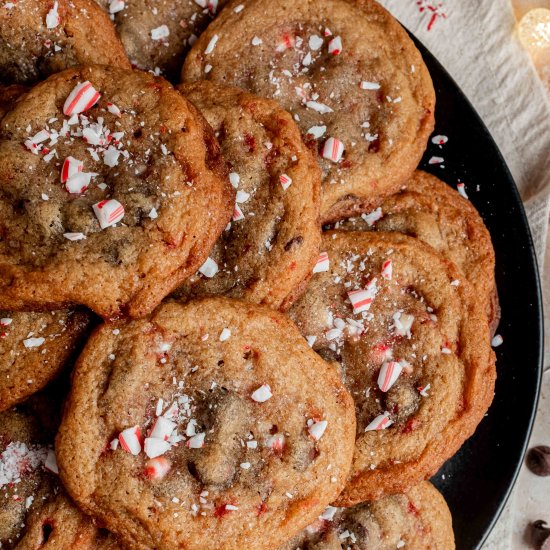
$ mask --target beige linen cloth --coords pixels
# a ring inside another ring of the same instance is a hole
[[[511,171],[524,202],[531,228],[541,270],[543,265],[550,206],[550,105],[549,96],[536,75],[528,55],[515,36],[516,23],[510,0],[380,0],[438,59],[460,86],[481,116],[499,147]],[[550,484],[547,479],[537,478],[523,468],[516,487],[500,520],[485,545],[484,550],[504,550],[526,548],[523,535],[527,522],[540,518],[550,522],[548,499]],[[550,443],[550,371],[543,381],[543,393],[531,444]]]

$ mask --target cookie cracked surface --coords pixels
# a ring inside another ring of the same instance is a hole
[[[243,547],[274,548],[312,522],[339,493],[345,483],[352,457],[355,426],[352,400],[333,368],[313,353],[292,323],[278,312],[225,298],[207,298],[183,304],[165,303],[147,319],[101,327],[92,337],[76,365],[72,389],[56,443],[61,476],[69,492],[84,510],[105,522],[128,548],[228,548]]]

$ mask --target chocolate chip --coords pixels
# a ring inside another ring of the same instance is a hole
[[[550,476],[550,447],[541,445],[532,448],[529,451],[526,458],[526,464],[529,470],[536,475],[541,476]]]
[[[550,550],[550,528],[548,528],[546,522],[542,520],[537,520],[529,525],[528,531],[530,542],[536,550]]]

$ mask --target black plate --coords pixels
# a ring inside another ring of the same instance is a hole
[[[496,277],[503,317],[497,332],[503,336],[504,343],[496,349],[498,378],[494,403],[475,434],[432,480],[444,495],[452,512],[457,548],[463,550],[480,548],[500,514],[518,474],[531,430],[539,394],[543,351],[543,330],[541,292],[535,254],[526,217],[515,183],[492,137],[472,106],[448,73],[422,45],[415,41],[431,73],[437,96],[435,133],[449,136],[449,142],[441,148],[430,142],[420,167],[455,185],[459,180],[465,183],[468,196],[481,214],[491,234],[496,254]],[[444,168],[427,163],[433,155],[445,158]]]

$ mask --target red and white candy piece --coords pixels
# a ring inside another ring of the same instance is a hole
[[[366,222],[369,227],[371,227],[378,221],[383,217],[383,215],[381,207],[378,207],[377,209],[367,214],[361,214],[361,218]]]
[[[443,145],[447,143],[448,141],[448,137],[444,135],[436,135],[431,138],[431,142],[434,144],[439,145]]]
[[[393,316],[395,334],[399,336],[411,337],[411,331],[412,325],[414,321],[414,316],[406,313],[396,312]]]
[[[370,281],[365,289],[352,291],[348,292],[348,297],[353,307],[353,312],[356,314],[360,313],[364,311],[368,311],[375,297],[378,290],[376,284],[377,279],[375,278]]]
[[[13,319],[11,318],[1,318],[0,321],[0,326],[2,327],[6,327],[10,325],[13,321]]]
[[[382,392],[387,392],[394,384],[397,380],[403,369],[402,365],[396,361],[388,361],[383,363],[378,378],[378,386]]]
[[[322,152],[322,157],[333,162],[339,162],[342,157],[344,150],[344,143],[336,138],[330,137],[325,141]]]
[[[266,441],[266,446],[276,453],[280,453],[283,451],[285,444],[285,436],[281,433],[277,433],[270,437]]]
[[[65,183],[69,178],[75,175],[83,170],[83,161],[77,159],[69,155],[64,161],[62,166],[61,175],[61,183]]]
[[[110,102],[108,103],[107,104],[107,110],[112,114],[118,117],[121,117],[121,110],[114,104]]]
[[[381,273],[382,278],[386,279],[387,280],[391,280],[392,278],[392,262],[391,260],[387,260],[383,263]]]
[[[47,130],[43,129],[38,132],[33,136],[27,139],[24,143],[29,150],[35,154],[38,154],[38,151],[42,148],[39,144],[45,141],[50,138],[50,134]]]
[[[212,258],[208,257],[202,266],[198,270],[201,274],[208,278],[214,277],[219,270],[218,265]]]
[[[91,180],[92,174],[90,173],[80,172],[68,178],[68,180],[65,183],[65,187],[68,192],[72,194],[80,194],[84,193],[89,186]]]
[[[159,416],[155,421],[149,435],[150,438],[157,438],[162,440],[167,441],[172,433],[176,427],[176,423],[169,420],[163,416]]]
[[[465,184],[463,183],[458,183],[457,186],[457,190],[458,192],[463,198],[468,199],[468,195],[466,193],[465,188]]]
[[[113,14],[117,13],[121,11],[125,8],[125,4],[124,0],[111,0],[110,4],[109,5],[109,14]]]
[[[60,21],[60,17],[58,11],[58,2],[56,1],[46,16],[46,25],[47,29],[51,29],[55,28],[59,25]]]
[[[316,264],[313,269],[313,273],[327,272],[329,270],[330,262],[329,257],[327,252],[321,252],[318,259]]]
[[[430,165],[441,164],[444,162],[444,157],[432,156],[429,160],[428,162]]]
[[[140,428],[138,425],[124,430],[119,434],[118,438],[122,448],[133,455],[138,455],[141,451],[142,447],[141,442],[141,432]]]
[[[322,420],[323,421],[314,422],[309,426],[308,431],[311,436],[314,440],[319,440],[323,435],[328,425],[328,421]]]
[[[283,190],[287,190],[290,186],[292,183],[292,178],[286,174],[282,174],[279,176],[279,180]]]
[[[167,25],[163,24],[165,25],[160,25],[160,26],[151,30],[151,39],[156,41],[157,40],[163,40],[167,38],[170,34],[170,31]]]
[[[369,423],[365,429],[365,432],[369,431],[373,431],[382,430],[387,428],[393,424],[393,422],[390,418],[389,414],[387,411],[382,414],[377,416],[371,423]]]
[[[163,457],[158,457],[150,460],[146,463],[145,470],[145,475],[149,478],[154,480],[158,480],[164,478],[171,468],[171,464],[169,460]]]
[[[44,465],[46,469],[56,474],[60,473],[59,472],[55,452],[51,449],[49,449],[48,452]]]
[[[97,203],[92,206],[94,212],[99,222],[101,229],[107,228],[115,224],[123,219],[125,211],[123,205],[115,199],[110,199],[108,200],[104,200]]]
[[[144,451],[146,455],[150,458],[155,458],[164,454],[168,451],[171,447],[170,443],[159,438],[153,437],[147,437],[144,442]]]
[[[342,51],[343,46],[342,45],[342,40],[340,36],[336,36],[329,41],[328,46],[328,52],[331,54],[335,55],[339,55]]]
[[[192,437],[186,442],[186,446],[189,448],[193,449],[200,448],[204,447],[205,432],[200,432],[202,433],[197,434]]]
[[[235,203],[234,210],[232,220],[235,221],[240,221],[244,219],[245,219],[245,217],[239,205]]]
[[[63,107],[63,112],[66,116],[70,116],[81,113],[86,111],[96,104],[100,97],[99,93],[88,80],[76,85],[67,98]]]
[[[268,384],[264,384],[254,391],[251,395],[252,399],[257,402],[262,403],[270,399],[272,396],[271,388]]]

